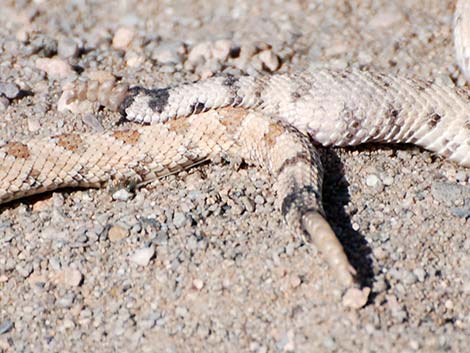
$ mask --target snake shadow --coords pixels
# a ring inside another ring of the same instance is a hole
[[[374,279],[371,256],[372,251],[364,236],[357,231],[353,229],[350,217],[346,211],[346,205],[350,202],[349,185],[344,176],[344,166],[334,148],[319,148],[320,154],[324,169],[323,192],[323,202],[324,208],[328,221],[333,229],[344,248],[347,256],[350,262],[357,271],[357,280],[362,287],[366,286],[371,287]]]

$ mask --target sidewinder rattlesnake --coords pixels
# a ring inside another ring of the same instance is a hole
[[[466,91],[415,78],[355,70],[336,71],[323,69],[261,77],[221,75],[203,81],[160,89],[130,88],[125,84],[112,81],[78,83],[66,88],[60,100],[70,107],[82,100],[97,101],[108,108],[121,111],[128,120],[147,124],[133,129],[85,135],[71,134],[21,142],[11,141],[0,147],[0,203],[43,192],[71,186],[98,187],[108,182],[131,181],[141,183],[176,172],[202,161],[222,155],[264,167],[275,177],[278,205],[291,230],[317,246],[344,285],[351,286],[355,281],[355,273],[333,231],[325,220],[321,200],[322,167],[313,143],[329,146],[349,146],[370,142],[393,143],[413,143],[466,167],[470,167],[470,94]],[[461,0],[457,3],[454,21],[454,36],[457,60],[464,75],[470,77],[470,0]]]

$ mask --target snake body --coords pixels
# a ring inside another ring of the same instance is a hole
[[[267,115],[279,118],[302,131],[307,131],[314,141],[324,146],[351,146],[369,142],[392,143],[413,143],[467,167],[470,165],[470,102],[467,93],[429,81],[378,73],[355,70],[345,70],[339,71],[322,69],[291,74],[279,74],[256,79],[249,77],[234,78],[229,76],[217,77],[187,85],[154,90],[137,89],[125,98],[121,108],[127,118],[135,122],[158,123],[210,109],[232,106],[259,111]]]
[[[289,125],[272,119],[263,114],[235,108],[225,108],[197,115],[193,115],[186,119],[176,119],[166,123],[102,133],[74,134],[64,134],[46,138],[32,139],[26,142],[9,142],[0,148],[0,180],[3,186],[0,190],[0,204],[27,196],[67,187],[98,187],[112,183],[142,183],[177,172],[205,160],[213,159],[221,155],[231,159],[240,160],[265,168],[273,175],[276,182],[274,187],[278,195],[278,205],[291,231],[315,243],[320,250],[328,254],[328,262],[336,269],[341,283],[352,284],[354,272],[348,261],[338,240],[325,219],[321,201],[321,184],[323,173],[319,157],[308,136]]]
[[[120,110],[129,121],[151,124],[130,129],[83,135],[71,134],[20,142],[9,142],[0,147],[0,203],[38,193],[71,186],[97,187],[113,181],[134,180],[139,183],[172,173],[218,155],[244,160],[267,169],[275,178],[279,207],[292,231],[305,237],[320,249],[342,283],[349,285],[353,283],[355,273],[333,231],[325,220],[321,204],[321,188],[322,168],[317,154],[311,142],[327,146],[347,146],[370,142],[393,143],[413,143],[466,167],[470,167],[470,105],[468,92],[425,80],[357,70],[310,70],[301,72],[260,77],[222,75],[198,82],[157,89],[129,86],[114,81],[77,83],[66,89],[61,99],[70,107],[78,101],[87,100],[96,101],[114,110]],[[457,61],[467,76],[470,56],[470,1],[460,0],[456,6],[454,29]]]

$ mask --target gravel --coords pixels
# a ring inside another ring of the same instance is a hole
[[[469,171],[411,146],[386,147],[368,146],[354,149],[330,149],[322,151],[325,167],[324,200],[327,217],[344,244],[358,274],[372,290],[369,296],[357,289],[344,296],[318,252],[287,231],[276,207],[272,181],[264,171],[242,166],[207,164],[129,192],[124,189],[66,190],[6,205],[0,211],[0,352],[118,352],[239,352],[467,352],[470,341],[470,239]],[[0,19],[0,142],[69,132],[97,131],[114,127],[121,116],[90,105],[80,115],[57,109],[62,84],[90,75],[105,77],[107,71],[130,83],[156,87],[207,77],[224,70],[234,74],[258,74],[309,67],[357,67],[413,74],[458,86],[465,83],[455,64],[451,42],[452,1],[295,1],[229,2],[223,6],[214,1],[155,2],[151,1],[93,2],[52,0],[5,2]]]

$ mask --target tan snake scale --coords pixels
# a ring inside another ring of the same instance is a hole
[[[343,284],[350,286],[354,281],[355,272],[349,263],[341,245],[325,219],[321,201],[322,167],[313,143],[329,146],[347,146],[370,142],[393,143],[413,143],[466,167],[470,167],[470,93],[421,79],[355,70],[317,70],[286,74],[277,74],[259,78],[222,75],[198,82],[160,89],[130,88],[126,85],[112,81],[79,83],[65,90],[62,99],[70,106],[81,100],[97,101],[111,109],[120,110],[128,120],[147,124],[130,129],[88,134],[69,134],[20,142],[11,141],[0,147],[0,204],[23,197],[65,187],[99,187],[110,182],[145,182],[189,167],[199,162],[221,156],[266,168],[274,176],[279,207],[290,229],[318,247]],[[470,72],[470,1],[462,0],[457,3],[454,21],[454,36],[457,62],[468,79]]]

